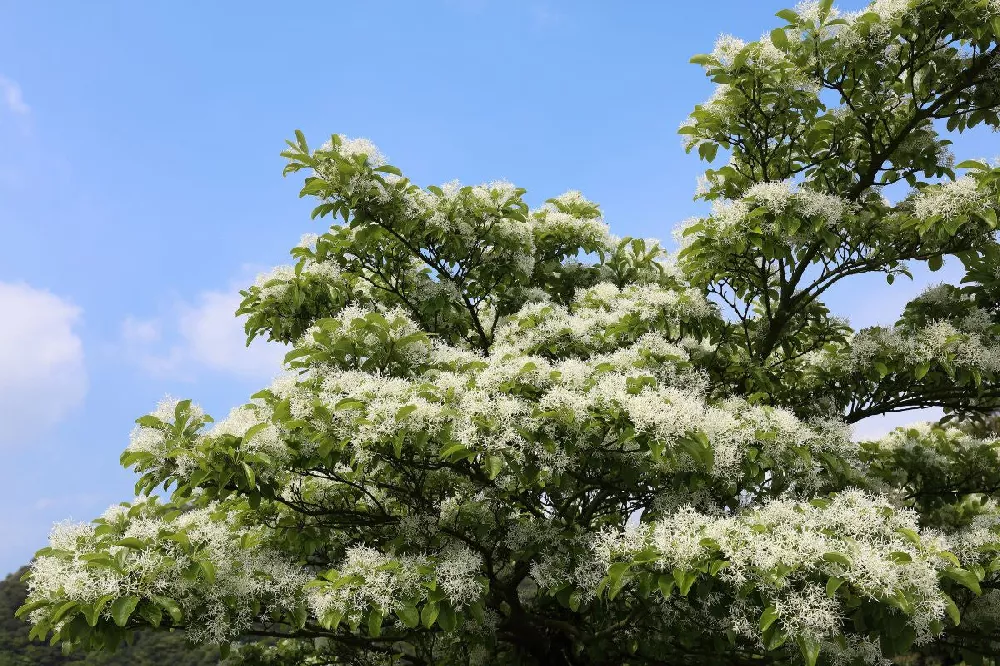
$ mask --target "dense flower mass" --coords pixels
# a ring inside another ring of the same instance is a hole
[[[58,523],[52,530],[49,548],[41,552],[32,569],[29,591],[34,598],[43,599],[54,593],[81,611],[91,626],[102,620],[121,623],[119,613],[127,608],[157,625],[165,615],[185,626],[192,641],[227,642],[247,630],[256,614],[294,606],[310,576],[274,550],[256,545],[255,530],[240,526],[240,515],[229,506],[213,502],[174,516],[153,498],[138,498],[134,504],[112,506],[93,524]],[[29,614],[32,620],[41,621],[48,616],[40,607]],[[55,621],[53,630],[60,631],[70,618]]]
[[[137,627],[184,629],[192,640],[221,643],[234,663],[548,666],[697,664],[882,665],[901,655],[982,663],[1000,652],[1000,444],[991,415],[1000,412],[1000,247],[997,241],[1000,168],[978,160],[956,163],[939,131],[1000,124],[999,4],[990,0],[877,0],[861,11],[844,13],[822,0],[779,12],[785,23],[754,43],[723,35],[712,52],[693,58],[719,87],[680,129],[685,147],[711,162],[722,149],[729,161],[699,179],[707,214],[680,224],[673,255],[658,241],[612,235],[599,206],[573,190],[530,208],[522,189],[507,181],[422,187],[410,182],[371,141],[337,135],[313,150],[300,132],[288,144],[286,173],[305,173],[302,195],[316,197],[315,218],[332,221],[322,233],[305,234],[291,253],[295,264],[276,268],[242,292],[248,343],[258,336],[289,345],[284,373],[217,423],[192,401],[169,398],[137,421],[121,462],[139,474],[134,503],[115,506],[90,524],[58,524],[32,566],[25,615],[35,636],[86,649],[111,649]],[[856,274],[880,273],[891,283],[921,263],[936,271],[947,256],[967,270],[961,285],[936,285],[909,302],[896,324],[854,330],[822,302],[829,289]],[[916,424],[866,442],[851,427],[864,418],[928,407],[943,408],[947,422]],[[893,204],[882,189],[903,182],[912,189]]]

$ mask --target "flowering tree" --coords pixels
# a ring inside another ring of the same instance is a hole
[[[826,0],[779,12],[786,24],[754,44],[723,36],[712,53],[695,57],[719,88],[680,129],[688,148],[710,162],[724,149],[729,164],[706,171],[699,193],[712,213],[680,225],[677,255],[668,256],[657,242],[611,236],[596,205],[572,191],[529,211],[521,189],[502,181],[474,187],[413,185],[368,142],[336,136],[314,151],[299,132],[286,151],[286,173],[307,172],[302,192],[319,200],[312,217],[341,219],[292,250],[295,268],[279,268],[242,293],[247,334],[293,344],[285,375],[216,424],[189,400],[167,401],[139,420],[121,462],[140,473],[135,502],[113,507],[90,525],[59,525],[31,568],[26,614],[36,636],[87,649],[110,648],[136,627],[184,628],[193,640],[238,645],[232,656],[247,664],[875,664],[912,651],[979,662],[1000,650],[1000,443],[945,424],[900,429],[879,441],[852,442],[850,425],[868,416],[935,406],[966,422],[1000,409],[1000,249],[996,237],[1000,168],[976,160],[955,164],[938,130],[1000,125],[1000,2],[993,0],[878,0],[860,13],[841,14]],[[910,302],[896,325],[854,331],[822,304],[823,292],[853,274],[883,273],[890,283],[916,261],[937,269],[945,256],[958,257],[967,272],[961,286],[937,286]]]

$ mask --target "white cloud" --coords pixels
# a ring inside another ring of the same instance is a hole
[[[0,447],[30,441],[41,432],[55,425],[82,403],[87,389],[87,381],[82,342],[74,330],[82,313],[81,309],[45,290],[35,288],[23,283],[0,283],[0,310],[3,314],[4,325],[0,327]]]
[[[241,300],[238,286],[234,284],[227,291],[211,290],[202,292],[191,302],[179,302],[168,315],[146,320],[130,316],[125,319],[122,326],[122,339],[129,357],[151,375],[159,377],[168,376],[191,381],[203,369],[255,379],[269,379],[281,372],[283,357],[288,350],[287,346],[257,338],[247,349],[242,317],[238,319],[235,314]],[[158,344],[163,336],[166,321],[174,334],[175,341],[168,346]]]
[[[30,112],[30,107],[25,103],[21,89],[18,83],[5,77],[0,74],[0,96],[9,111],[17,115],[28,115]]]
[[[122,334],[124,339],[127,343],[140,344],[156,342],[161,336],[159,325],[154,321],[141,321],[129,315],[123,323],[123,330]]]
[[[180,319],[180,331],[187,344],[192,357],[197,361],[213,369],[249,376],[278,372],[284,355],[287,351],[285,346],[259,339],[254,341],[249,349],[245,346],[246,337],[243,326],[243,319],[237,319],[234,314],[241,300],[239,293],[205,292],[200,295],[198,304],[193,307],[185,307]]]

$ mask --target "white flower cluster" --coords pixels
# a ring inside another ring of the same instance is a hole
[[[745,60],[746,64],[764,69],[769,69],[788,62],[786,55],[774,46],[768,35],[764,35],[760,40],[752,44]],[[747,43],[740,39],[728,34],[724,34],[717,39],[711,54],[720,64],[723,68],[728,69],[732,68],[736,57],[748,47]]]
[[[824,594],[825,580],[834,575],[847,583],[857,593],[876,601],[898,594],[906,595],[913,607],[908,619],[921,641],[930,638],[933,622],[943,616],[945,603],[938,586],[938,571],[948,565],[937,549],[926,544],[916,546],[904,533],[918,530],[916,513],[896,508],[884,498],[857,491],[845,491],[818,505],[779,500],[740,515],[713,517],[686,508],[638,527],[595,535],[591,544],[592,559],[580,565],[580,583],[592,585],[601,578],[594,575],[594,567],[600,562],[599,572],[606,572],[616,560],[629,561],[629,557],[652,547],[658,555],[657,567],[693,571],[716,558],[730,562],[716,577],[737,589],[750,582],[770,597],[782,626],[789,631],[828,641],[837,636],[845,609]]]
[[[988,193],[980,186],[976,180],[968,176],[962,176],[954,181],[950,181],[940,185],[932,185],[919,192],[912,200],[914,213],[918,218],[923,219],[935,216],[950,220],[962,215],[981,211],[988,203]]]
[[[561,211],[553,205],[547,203],[541,209],[532,212],[530,219],[536,236],[543,234],[553,234],[571,241],[575,244],[591,244],[610,249],[612,239],[608,225],[598,216],[582,216]],[[581,207],[590,203],[578,192],[569,192],[557,198],[558,202],[571,206]]]
[[[942,535],[942,541],[948,544],[948,550],[956,555],[963,564],[970,565],[978,565],[991,560],[1000,552],[1000,507],[994,500],[987,500],[980,509],[981,513],[974,516],[968,524]]]
[[[388,163],[387,159],[380,151],[375,144],[366,138],[356,138],[352,139],[342,135],[338,135],[340,139],[340,144],[337,150],[338,154],[344,157],[354,157],[360,155],[366,156],[366,162],[370,167],[375,168],[382,166]],[[333,151],[333,140],[325,142],[319,150],[326,152]]]
[[[262,615],[291,608],[301,596],[302,587],[311,577],[299,567],[285,560],[278,552],[263,546],[244,547],[240,540],[246,532],[237,521],[236,513],[215,502],[203,508],[186,511],[172,519],[163,519],[155,499],[137,498],[131,508],[112,506],[102,518],[115,529],[113,534],[96,534],[97,525],[57,523],[50,536],[50,547],[65,552],[39,556],[32,564],[28,600],[55,599],[91,604],[107,594],[117,598],[133,595],[146,600],[156,595],[171,598],[182,609],[189,639],[198,642],[221,642],[231,640],[247,630],[255,618],[252,608],[259,601]],[[185,578],[181,573],[198,560],[208,561],[215,576],[212,581]],[[122,572],[111,566],[95,566],[87,557],[103,551],[122,563]],[[117,539],[136,537],[147,543],[142,549],[112,545]],[[177,541],[166,538],[183,533],[198,553],[197,560]],[[40,620],[49,612],[39,608],[32,613],[32,621]],[[110,602],[101,613],[110,619]]]
[[[205,437],[216,437],[230,435],[243,439],[241,446],[243,451],[264,453],[275,460],[282,460],[287,452],[282,440],[282,430],[272,422],[272,412],[263,400],[256,399],[250,403],[233,408],[226,418],[217,422],[205,433]],[[264,428],[258,430],[248,440],[244,437],[250,429],[259,424],[266,424]]]
[[[338,135],[339,144],[335,149],[333,139],[324,144],[314,154],[313,173],[337,189],[336,197],[359,198],[385,205],[398,198],[402,190],[395,187],[402,180],[400,176],[390,173],[375,173],[374,170],[388,165],[387,159],[370,140],[362,138],[353,139]],[[338,165],[350,167],[346,180]],[[364,157],[359,167],[357,159],[360,155]]]
[[[190,447],[184,448],[164,430],[146,425],[137,425],[132,430],[126,452],[150,454],[154,460],[164,462],[171,460],[177,465],[178,473],[183,476],[193,470],[196,464],[193,451]],[[158,403],[157,407],[150,415],[167,425],[173,425],[175,417],[175,408],[180,401],[168,395]],[[206,416],[201,407],[193,403],[188,408],[189,422]]]
[[[654,330],[667,338],[680,339],[681,321],[694,321],[716,316],[713,308],[699,291],[694,289],[681,290],[664,288],[653,284],[629,286],[622,290],[609,282],[580,290],[569,308],[549,303],[528,304],[496,333],[497,354],[535,353],[548,348],[559,348],[579,353],[581,348],[592,353],[618,348],[630,333],[628,326]]]
[[[420,584],[425,578],[420,569],[428,564],[426,558],[407,556],[390,556],[370,547],[359,545],[348,549],[344,560],[336,570],[341,578],[357,577],[355,584],[327,585],[312,587],[307,594],[308,604],[314,616],[321,619],[332,611],[340,612],[350,619],[360,620],[365,612],[373,608],[380,608],[388,613],[402,606],[409,597],[419,594]]]
[[[404,202],[407,208],[406,215],[424,220],[428,230],[438,233],[443,239],[450,237],[471,244],[480,243],[487,239],[502,246],[502,253],[496,258],[508,263],[523,273],[530,274],[534,264],[534,243],[531,223],[514,219],[503,211],[520,198],[517,189],[512,183],[500,180],[473,186],[464,187],[456,180],[442,185],[439,189],[440,193],[415,188],[407,192]]]
[[[970,315],[959,322],[937,321],[918,329],[876,327],[862,330],[853,337],[850,344],[850,356],[847,360],[847,368],[868,368],[880,358],[889,357],[914,365],[922,363],[936,362],[993,374],[1000,372],[1000,343],[983,328],[990,320]],[[969,324],[971,328],[965,328],[962,324]]]
[[[851,204],[840,197],[800,187],[791,181],[756,183],[744,193],[744,199],[751,199],[762,205],[775,215],[779,215],[789,211],[799,214],[806,218],[819,218],[824,220],[828,226],[836,226],[851,209]]]
[[[848,50],[876,46],[882,47],[891,45],[888,40],[891,34],[891,24],[904,18],[912,9],[910,0],[875,0],[867,6],[857,11],[844,13],[841,17],[846,23],[843,28],[837,31],[837,40],[841,48]],[[857,19],[868,13],[872,13],[878,16],[876,23],[868,24],[863,33],[860,29]]]
[[[817,0],[801,0],[796,5],[794,10],[802,20],[807,22],[818,23],[821,17],[821,3]],[[840,17],[841,13],[836,7],[831,7],[827,14],[827,20],[834,20]]]
[[[295,275],[295,267],[287,265],[274,267],[270,272],[259,274],[256,278],[253,286],[258,291],[258,295],[261,300],[283,298],[292,288],[297,279]],[[341,274],[338,266],[331,262],[318,262],[307,260],[301,272],[303,278],[310,276],[329,282],[335,282],[339,279]],[[307,242],[316,243],[310,239],[303,239],[303,243]]]
[[[782,462],[789,471],[798,474],[803,488],[810,486],[822,469],[803,452],[849,455],[851,448],[844,426],[834,422],[805,424],[783,409],[750,405],[735,398],[710,405],[703,394],[706,379],[690,367],[684,346],[667,342],[660,332],[645,333],[629,346],[609,345],[614,351],[602,353],[590,346],[582,350],[583,357],[556,361],[522,353],[520,347],[541,343],[530,331],[519,334],[519,319],[497,332],[500,343],[488,358],[438,343],[430,350],[425,374],[407,378],[329,367],[311,367],[308,381],[294,374],[280,379],[271,388],[277,397],[289,400],[293,418],[311,421],[328,437],[348,442],[354,466],[376,473],[379,452],[401,433],[423,433],[433,439],[447,430],[449,438],[474,452],[503,456],[516,461],[535,460],[546,473],[559,473],[575,463],[561,447],[547,447],[525,436],[530,431],[583,446],[608,446],[590,439],[591,421],[610,413],[623,415],[637,432],[648,433],[669,452],[680,451],[680,440],[695,431],[705,434],[712,449],[712,474],[733,480],[738,476],[750,445]],[[645,309],[693,308],[700,315],[708,311],[702,300],[693,305],[656,300],[666,292],[637,290],[622,292],[606,285],[586,292],[578,303],[581,336],[598,336],[602,325],[615,325],[623,315],[615,309],[624,295],[627,312],[639,317]],[[667,464],[694,469],[700,464],[679,453]],[[329,417],[313,418],[316,401],[329,411]],[[629,455],[650,455],[640,449]],[[563,321],[573,322],[576,315],[568,315]]]
[[[417,367],[427,361],[432,346],[430,340],[401,307],[394,308],[349,306],[339,311],[334,317],[322,320],[308,329],[295,344],[296,349],[309,350],[326,350],[347,344],[353,348],[353,357],[347,361],[353,361],[353,367],[359,367],[368,359],[383,357],[390,351],[395,355],[396,366],[408,369]]]
[[[781,233],[781,224],[774,222],[763,222],[751,218],[751,214],[759,205],[775,216],[793,216],[805,219],[821,219],[828,228],[835,228],[854,210],[854,206],[840,197],[800,187],[791,181],[757,183],[749,188],[739,200],[718,200],[713,202],[712,213],[709,218],[691,218],[682,222],[674,231],[674,239],[683,248],[694,242],[702,233],[686,234],[686,230],[697,223],[711,229],[715,237],[725,244],[742,238],[752,226],[758,226],[766,233]]]
[[[364,545],[356,545],[348,549],[330,584],[312,585],[307,592],[307,601],[313,615],[319,620],[331,612],[339,613],[349,620],[360,621],[371,609],[379,609],[388,614],[407,604],[415,604],[425,599],[429,588],[439,585],[454,608],[460,609],[480,599],[485,589],[479,577],[483,562],[480,556],[464,547],[454,545],[435,557],[388,554]]]

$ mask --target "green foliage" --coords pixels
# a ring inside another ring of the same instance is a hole
[[[916,652],[920,659],[988,663],[1000,646],[1000,449],[988,419],[1000,409],[1000,167],[974,161],[955,164],[937,128],[1000,127],[1000,4],[994,0],[880,0],[861,12],[845,15],[823,0],[778,13],[784,24],[753,44],[723,36],[712,53],[692,58],[719,87],[679,131],[708,163],[728,153],[728,164],[708,169],[699,196],[712,204],[711,213],[681,225],[679,253],[669,257],[657,242],[611,236],[596,205],[571,191],[532,211],[512,183],[419,187],[364,140],[335,136],[315,150],[298,131],[285,152],[287,174],[306,172],[300,195],[316,198],[313,216],[332,225],[294,249],[295,267],[281,267],[242,292],[247,336],[292,343],[285,375],[216,424],[189,400],[165,403],[140,420],[121,462],[140,474],[135,502],[113,508],[89,525],[58,527],[31,569],[31,594],[19,613],[34,623],[30,636],[84,650],[107,651],[141,628],[180,629],[201,642],[246,642],[233,655],[242,664],[630,664],[873,664]],[[917,261],[935,270],[954,256],[967,271],[960,285],[937,285],[909,303],[895,326],[853,330],[821,301],[829,288],[857,274],[880,273],[891,284]],[[945,423],[913,425],[873,442],[852,442],[849,426],[867,417],[924,407],[944,408]],[[912,189],[895,203],[880,194],[895,183]]]
[[[13,617],[15,612],[24,602],[28,591],[20,579],[28,569],[24,568],[0,581],[0,666],[214,666],[219,663],[219,650],[211,646],[192,646],[186,642],[182,632],[157,632],[150,630],[136,632],[131,645],[124,646],[114,653],[95,653],[87,654],[78,652],[66,655],[59,646],[52,646],[28,640],[29,626]]]

